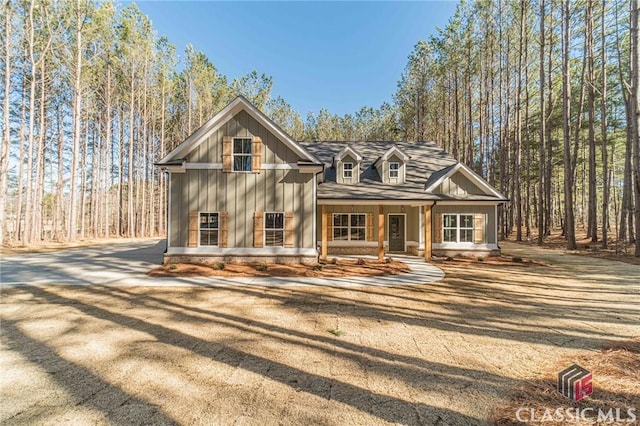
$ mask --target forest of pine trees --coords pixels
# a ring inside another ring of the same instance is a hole
[[[134,3],[118,8],[113,2],[4,0],[0,14],[2,62],[2,142],[0,146],[0,243],[30,245],[44,240],[71,241],[82,238],[161,236],[165,230],[166,181],[162,173],[152,165],[240,93],[299,140],[400,140],[433,141],[478,172],[512,200],[500,212],[500,235],[520,240],[535,239],[542,245],[552,229],[561,229],[570,249],[576,247],[576,229],[584,229],[590,239],[604,246],[633,244],[640,257],[640,137],[638,0],[525,1],[481,0],[461,3],[446,27],[429,39],[417,41],[401,76],[393,99],[377,108],[367,107],[340,117],[325,109],[303,116],[282,99],[271,95],[272,78],[256,71],[231,80],[217,70],[213,60],[190,46],[180,54],[167,38],[157,36],[148,18]]]

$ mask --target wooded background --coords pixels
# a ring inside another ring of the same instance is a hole
[[[425,140],[437,143],[488,180],[513,201],[500,210],[500,235],[543,242],[553,228],[562,228],[569,248],[576,248],[575,229],[585,228],[592,241],[621,246],[635,242],[636,255],[640,253],[640,116],[638,89],[638,0],[531,1],[475,1],[461,3],[448,25],[428,40],[419,40],[410,54],[393,99],[377,108],[367,107],[341,117],[324,109],[303,117],[282,98],[271,96],[272,78],[256,71],[231,80],[217,70],[213,61],[189,45],[183,54],[180,67],[176,49],[165,37],[158,37],[150,22],[134,3],[120,8],[110,1],[5,1],[2,8],[2,140],[0,157],[0,244],[29,244],[45,240],[72,241],[79,238],[163,235],[166,225],[166,178],[153,164],[240,93],[298,140]]]

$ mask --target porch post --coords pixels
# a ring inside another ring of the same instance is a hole
[[[321,260],[326,262],[327,258],[327,231],[328,233],[327,224],[327,219],[326,206],[322,204],[321,225],[322,230],[321,233]]]
[[[424,227],[425,235],[424,233],[425,239],[424,243],[425,245],[424,256],[426,261],[430,261],[432,254],[432,223],[431,212],[432,206],[428,205],[424,205]]]
[[[383,262],[384,258],[384,213],[383,206],[379,204],[378,215],[378,260]]]

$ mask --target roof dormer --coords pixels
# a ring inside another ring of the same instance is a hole
[[[336,182],[343,184],[355,184],[359,183],[360,177],[360,167],[362,160],[362,156],[349,146],[347,146],[339,152],[334,158],[334,166],[336,170]]]
[[[406,180],[406,169],[407,163],[410,157],[395,146],[393,146],[388,150],[374,162],[374,166],[378,172],[383,183],[390,184],[403,184]]]

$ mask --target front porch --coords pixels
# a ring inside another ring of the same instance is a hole
[[[318,232],[318,242],[321,260],[327,260],[329,255],[339,256],[346,255],[372,255],[383,261],[386,254],[400,254],[420,256],[430,261],[432,254],[432,217],[431,213],[433,202],[402,203],[386,202],[368,203],[358,202],[324,203],[319,199],[318,214],[319,221]]]

